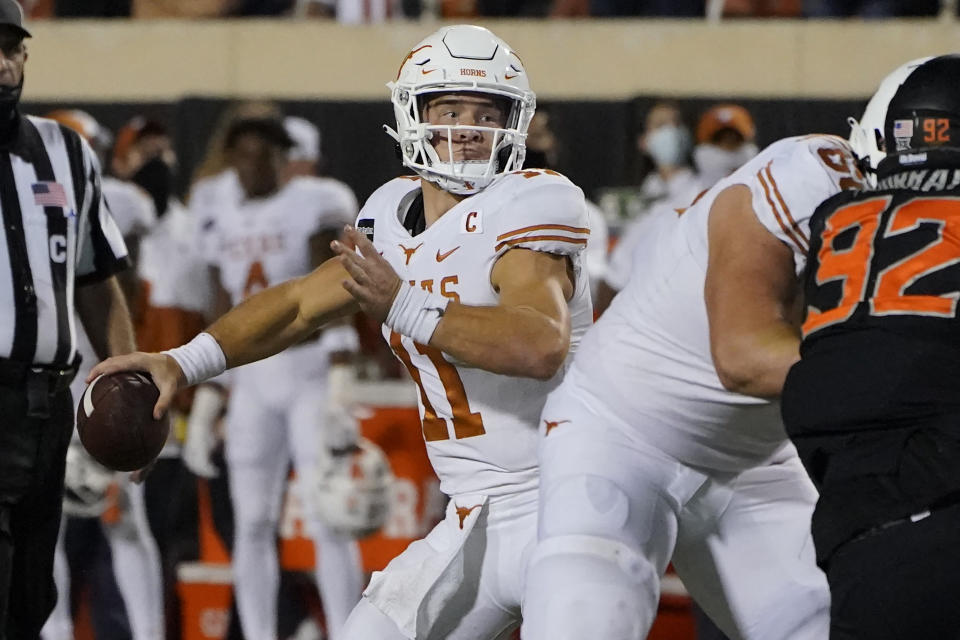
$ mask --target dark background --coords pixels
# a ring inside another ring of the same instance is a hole
[[[660,98],[651,96],[622,101],[575,101],[541,102],[551,113],[551,125],[561,144],[558,168],[592,197],[600,187],[637,185],[650,166],[634,144],[648,108]],[[325,172],[353,187],[361,203],[382,183],[405,172],[395,154],[392,142],[382,130],[382,124],[394,124],[392,106],[386,101],[278,101],[285,114],[305,117],[321,129]],[[158,117],[172,128],[180,163],[180,194],[186,194],[192,172],[205,153],[207,140],[221,111],[231,102],[225,99],[189,98],[173,103],[24,103],[24,112],[40,116],[56,108],[81,108],[114,132],[135,115]],[[849,128],[845,118],[862,114],[866,100],[735,99],[723,98],[723,102],[735,102],[748,108],[756,120],[760,148],[782,137],[812,133],[833,133],[847,138]],[[721,100],[705,97],[677,99],[689,127],[694,128],[700,112]]]

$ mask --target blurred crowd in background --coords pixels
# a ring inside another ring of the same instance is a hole
[[[924,17],[956,13],[957,0],[19,0],[32,18],[100,18],[104,17],[133,18],[189,17],[200,18],[259,16],[334,18],[345,23],[377,22],[390,19],[432,17],[455,19],[474,17],[545,17],[560,18],[591,17],[770,17],[825,18],[862,17],[869,18]]]

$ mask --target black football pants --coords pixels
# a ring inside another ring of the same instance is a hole
[[[827,564],[826,571],[832,598],[830,640],[960,640],[960,529],[960,504],[953,504],[917,521],[900,523],[839,547]]]
[[[61,516],[66,452],[73,429],[73,405],[69,389],[58,391],[49,397],[46,417],[28,417],[27,395],[21,387],[0,386],[0,640],[36,640],[56,601],[56,590],[53,580],[53,558]]]

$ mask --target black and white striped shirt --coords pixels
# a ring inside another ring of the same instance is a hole
[[[22,115],[16,136],[0,152],[0,210],[4,224],[0,228],[0,357],[26,363],[68,366],[76,355],[75,285],[106,278],[127,265],[126,248],[102,196],[98,161],[87,143],[75,132],[51,120]]]

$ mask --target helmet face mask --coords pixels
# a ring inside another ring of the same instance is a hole
[[[72,442],[68,449],[66,463],[63,511],[68,515],[79,517],[98,517],[108,508],[108,489],[113,482],[115,474],[98,463],[84,450],[79,442]]]
[[[355,452],[334,459],[326,450],[322,451],[309,486],[308,503],[311,510],[330,530],[347,537],[360,538],[370,535],[382,527],[389,516],[394,479],[387,456],[376,444],[364,438],[359,438]]]
[[[525,155],[526,132],[535,110],[535,97],[528,84],[522,62],[504,42],[484,28],[460,25],[442,29],[422,42],[404,60],[396,81],[388,84],[397,124],[396,129],[384,128],[398,144],[403,163],[425,179],[452,193],[467,195],[478,192],[490,184],[496,176],[521,168]],[[455,118],[448,122],[428,122],[427,115],[431,102],[449,95],[454,102],[460,95],[464,101],[482,102],[486,99],[499,107],[503,117],[500,123],[486,122],[462,123]],[[466,150],[472,146],[485,148],[487,152],[479,156]],[[476,139],[473,145],[465,144],[470,136]]]

